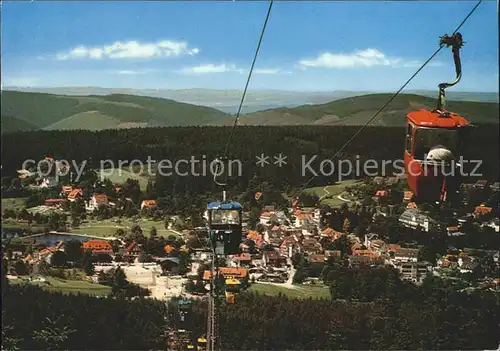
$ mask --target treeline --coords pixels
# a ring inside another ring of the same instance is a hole
[[[149,156],[151,160],[171,160],[173,167],[168,170],[174,173],[175,161],[182,159],[189,160],[193,158],[199,161],[195,167],[195,173],[203,173],[201,161],[207,161],[206,176],[156,176],[156,188],[160,197],[166,194],[199,193],[216,189],[209,163],[224,152],[230,129],[222,127],[173,127],[138,129],[93,131],[44,131],[24,132],[4,135],[2,153],[3,176],[13,176],[26,159],[42,160],[46,156],[80,162],[87,160],[87,167],[99,168],[102,160],[112,160],[117,166],[119,160],[130,160],[137,159],[146,162]],[[232,175],[228,175],[229,189],[239,193],[246,188],[250,179],[255,175],[282,189],[286,186],[302,186],[315,172],[320,174],[320,164],[322,160],[331,158],[359,128],[355,126],[293,126],[281,127],[239,126],[235,131],[227,156],[229,160],[239,160],[241,164],[241,174],[238,163],[231,164]],[[368,127],[337,158],[355,160],[359,154],[360,163],[367,159],[382,160],[395,160],[402,159],[405,134],[404,128],[394,127]],[[480,170],[487,178],[498,179],[498,146],[484,153],[484,140],[498,140],[499,133],[496,128],[478,126],[471,135],[466,148],[465,159],[484,160]],[[317,176],[311,186],[327,184],[338,178],[338,169],[329,176]],[[263,168],[256,165],[256,157],[264,153],[270,163]],[[287,164],[280,167],[273,163],[280,152],[286,157]],[[191,172],[191,165],[180,164],[180,172]],[[319,155],[310,163],[311,169],[303,166],[315,155]],[[330,166],[325,164],[323,172],[330,173]],[[385,168],[388,173],[393,170],[389,165]]]
[[[437,278],[428,278],[420,288],[407,283],[391,285],[396,281],[384,273],[377,278],[388,277],[391,289],[375,279],[366,280],[362,288],[374,292],[367,301],[319,300],[294,300],[281,296],[272,297],[246,293],[240,295],[236,304],[219,306],[218,339],[222,350],[254,350],[397,349],[496,349],[499,343],[498,324],[500,313],[498,294],[490,291],[460,292]],[[81,349],[107,350],[126,349],[131,350],[164,349],[167,328],[191,330],[193,339],[206,334],[206,301],[192,301],[192,306],[183,320],[175,303],[171,302],[167,308],[163,302],[148,300],[105,299],[45,292],[33,286],[10,286],[3,292],[4,300],[2,331],[6,348],[16,346],[21,349]],[[361,279],[370,273],[357,275]],[[337,285],[338,292],[346,290]]]
[[[500,315],[498,294],[490,291],[458,292],[456,287],[438,278],[427,278],[421,287],[402,281],[388,269],[361,269],[355,277],[329,272],[332,294],[348,300],[296,300],[281,296],[271,297],[247,293],[241,294],[235,305],[222,305],[219,311],[219,341],[222,350],[280,350],[387,349],[495,349],[499,346],[498,321]],[[206,312],[195,304],[191,320],[176,325],[183,328],[193,328],[194,335],[204,334]],[[359,296],[350,293],[359,290]]]
[[[14,349],[29,350],[54,349],[89,350],[126,350],[164,349],[165,345],[163,335],[166,323],[164,319],[166,312],[165,304],[159,301],[141,299],[133,301],[117,298],[100,299],[83,295],[69,295],[44,291],[34,286],[11,286],[3,292],[2,330],[3,342],[2,349],[10,350]]]
[[[472,295],[445,292],[434,295],[422,294],[421,299],[409,300],[399,303],[388,300],[381,300],[370,303],[348,303],[339,301],[317,300],[291,300],[282,296],[274,297],[265,297],[253,295],[242,295],[237,304],[222,308],[220,316],[220,339],[223,349],[295,350],[358,349],[493,349],[498,347],[498,299],[491,293]]]

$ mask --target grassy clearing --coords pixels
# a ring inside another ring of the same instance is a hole
[[[103,296],[109,294],[111,291],[111,287],[99,284],[86,281],[74,280],[68,280],[57,278],[51,277],[47,277],[45,282],[33,282],[25,280],[17,279],[8,281],[9,283],[16,284],[29,284],[36,285],[40,287],[45,290],[64,293],[69,294],[75,294],[79,293],[97,296]]]
[[[35,224],[29,225],[27,221],[19,221],[12,219],[2,219],[2,228],[9,229],[29,230],[33,233],[43,232],[47,230],[47,226],[41,225],[37,225]]]
[[[359,183],[359,180],[355,180],[349,179],[350,180],[345,180],[335,184],[326,186],[307,188],[303,191],[312,194],[313,194],[320,197],[328,195],[338,195],[342,193],[346,187],[351,186],[357,183]]]
[[[327,205],[331,207],[338,207],[347,202],[345,202],[337,198],[337,195],[332,198],[324,199],[322,199],[321,203]]]
[[[26,198],[2,198],[1,201],[2,211],[5,211],[6,209],[10,209],[18,211],[24,208],[26,202]]]
[[[141,190],[145,192],[147,185],[148,181],[148,177],[144,175],[139,175],[139,170],[132,168],[132,173],[127,165],[124,169],[107,169],[98,172],[98,177],[104,177],[110,179],[113,183],[118,184],[123,184],[128,178],[138,180]]]
[[[71,231],[78,234],[83,234],[106,237],[116,235],[116,230],[120,228],[128,232],[134,223],[132,220],[123,217],[120,224],[117,224],[114,220],[91,221],[82,223],[79,228],[75,228]],[[155,227],[159,236],[167,237],[171,235],[179,236],[175,232],[165,229],[163,221],[154,221],[150,219],[144,219],[142,218],[137,220],[137,224],[139,224],[143,231],[144,235],[149,236],[152,228]]]
[[[331,297],[329,290],[327,286],[319,285],[303,285],[299,286],[295,289],[292,289],[285,287],[275,285],[254,283],[250,287],[248,291],[271,296],[275,296],[281,293],[282,294],[290,298],[297,299],[306,299],[310,298],[317,299],[330,299]]]
[[[321,203],[327,205],[331,207],[337,207],[341,205],[346,202],[338,198],[337,196],[342,194],[346,187],[355,185],[359,183],[359,180],[345,180],[335,184],[324,187],[314,187],[305,189],[304,191],[310,194],[313,194],[321,198]],[[351,199],[348,197],[344,196],[344,198]]]

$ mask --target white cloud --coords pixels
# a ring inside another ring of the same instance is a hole
[[[150,73],[154,71],[155,70],[147,69],[145,70],[124,70],[114,71],[113,73],[120,75],[138,75]]]
[[[122,42],[118,41],[112,44],[98,47],[88,47],[81,45],[68,51],[56,54],[55,58],[58,60],[83,59],[124,59],[143,58],[168,57],[184,55],[196,55],[201,51],[197,48],[189,48],[188,43],[179,41],[164,40],[154,43],[143,43],[135,41]]]
[[[291,72],[280,70],[282,69],[272,68],[264,68],[260,69],[254,69],[254,72],[252,73],[259,74],[267,74],[265,75],[274,74],[287,74],[291,73]]]
[[[245,70],[238,68],[233,64],[224,64],[226,63],[218,65],[212,64],[204,64],[196,66],[190,67],[186,67],[180,70],[179,73],[190,74],[197,74],[218,73],[223,73],[232,72],[243,73]]]
[[[340,69],[345,68],[382,66],[399,67],[418,67],[423,63],[415,60],[410,61],[406,61],[401,58],[395,57],[389,57],[379,50],[375,49],[365,49],[348,54],[340,53],[334,54],[327,52],[320,55],[314,59],[306,59],[299,61],[299,65],[303,68],[309,67],[324,68],[336,68]],[[441,64],[437,62],[430,62],[429,66],[438,66]]]

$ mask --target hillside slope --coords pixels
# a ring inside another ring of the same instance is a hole
[[[2,116],[2,133],[37,129],[56,130],[84,129],[95,130],[125,128],[202,125],[233,125],[234,117],[214,108],[178,102],[173,100],[151,97],[121,94],[78,96],[61,95],[15,91],[1,91],[2,104],[1,108]],[[324,104],[306,105],[291,108],[281,107],[241,115],[239,125],[363,125],[388,101],[392,94],[369,94],[335,100]],[[375,126],[402,126],[405,122],[405,113],[423,108],[434,109],[437,99],[414,94],[400,94],[371,124]],[[447,101],[447,109],[461,114],[476,124],[498,124],[499,104],[492,102]]]
[[[12,91],[2,91],[1,97],[2,101],[1,109],[2,115],[12,116],[8,118],[2,117],[2,131],[22,131],[22,121],[32,125],[37,129],[88,129],[97,130],[113,128],[144,126],[181,126],[202,124],[230,116],[213,108],[188,104],[166,99],[119,94],[103,96],[72,96]]]
[[[279,108],[247,114],[241,117],[239,121],[239,125],[275,125],[298,124],[329,125],[361,125],[367,122],[390,98],[393,94],[370,94],[337,100],[324,104],[299,106],[294,108]],[[436,104],[436,99],[414,94],[399,94],[388,106],[371,124],[375,126],[404,126],[406,113],[413,110],[426,109],[433,109]],[[448,101],[446,105],[447,109],[465,116],[473,123],[482,124],[499,123],[499,103],[459,101]],[[227,124],[229,121],[221,121],[221,124]]]
[[[98,111],[89,111],[75,114],[50,125],[42,128],[42,129],[47,130],[75,130],[79,129],[92,130],[113,129],[118,127],[121,122],[119,119],[103,114]]]
[[[1,122],[1,129],[2,133],[7,133],[21,131],[29,131],[38,129],[38,127],[37,126],[23,120],[14,117],[8,116],[2,114],[1,118],[0,116]]]

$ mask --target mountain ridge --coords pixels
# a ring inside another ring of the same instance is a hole
[[[149,96],[124,94],[92,95],[67,95],[3,90],[2,95],[2,132],[11,132],[36,129],[51,130],[83,129],[92,130],[146,127],[181,126],[197,125],[202,126],[226,126],[234,124],[234,116],[212,107]],[[362,125],[382,106],[388,101],[392,94],[362,94],[332,100],[319,104],[299,104],[295,106],[272,107],[258,111],[243,113],[239,120],[239,125]],[[397,126],[404,125],[404,115],[409,111],[422,108],[431,109],[435,107],[436,99],[416,94],[408,94],[402,93],[373,121],[373,125],[384,126]],[[498,124],[498,103],[462,101],[447,101],[448,110],[459,113],[470,119],[472,123],[489,123]]]
[[[226,113],[235,114],[241,99],[242,91],[237,89],[222,90],[201,88],[179,89],[143,89],[121,88],[81,87],[30,88],[22,87],[7,87],[6,90],[30,92],[41,92],[65,95],[98,95],[123,94],[155,97],[174,100],[180,102],[216,108]],[[320,104],[347,97],[370,94],[391,93],[382,91],[344,91],[340,90],[324,91],[298,91],[270,90],[248,90],[246,95],[242,113],[249,113],[282,106],[294,107],[305,104]],[[473,101],[484,102],[499,102],[498,92],[464,92],[452,90],[447,92],[447,100]],[[435,90],[408,90],[404,93],[413,93],[437,99],[437,89]]]

